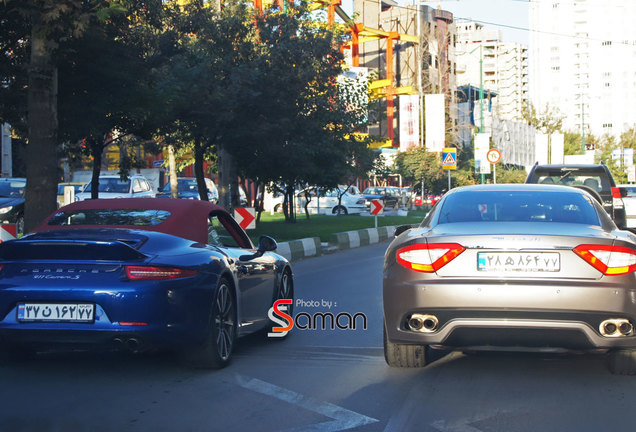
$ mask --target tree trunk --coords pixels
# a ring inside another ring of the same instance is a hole
[[[219,199],[218,204],[229,210],[231,206],[230,197],[231,169],[231,155],[220,144],[217,149],[218,183],[218,187]]]
[[[260,221],[261,215],[264,209],[265,187],[263,183],[258,182],[255,187],[256,195],[255,199],[254,204],[256,211],[257,216],[256,217],[256,223],[258,224]]]
[[[99,179],[101,171],[102,165],[102,160],[103,146],[95,142],[90,142],[89,144],[93,150],[92,152],[94,157],[91,184],[91,199],[98,199],[99,191]]]
[[[205,201],[209,201],[206,183],[205,185],[203,164],[204,160],[204,152],[203,148],[197,140],[194,147],[194,167],[195,177],[197,181],[197,187],[199,194],[200,199]]]
[[[286,193],[288,197],[289,217],[288,222],[295,223],[296,221],[296,215],[295,208],[294,195],[295,189],[293,185],[292,186],[288,186],[286,189]]]
[[[178,198],[178,187],[177,174],[175,154],[174,146],[169,144],[168,149],[168,156],[169,172],[170,176],[169,178],[171,194],[171,198]]]
[[[29,156],[26,160],[27,184],[24,220],[26,233],[38,225],[50,214],[56,210],[57,206],[56,200],[58,179],[57,140],[58,127],[57,114],[57,69],[54,63],[53,56],[41,24],[36,22],[32,29],[30,62],[28,70],[28,94],[27,98],[28,120],[28,152]],[[37,22],[39,17],[33,17]]]

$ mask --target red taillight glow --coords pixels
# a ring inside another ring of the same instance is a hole
[[[194,276],[198,273],[196,270],[185,269],[164,267],[142,266],[126,266],[126,274],[130,280],[164,280],[182,278]]]
[[[636,250],[628,247],[607,245],[584,244],[576,247],[572,250],[592,266],[605,275],[622,275],[636,271]]]
[[[616,187],[611,187],[612,197],[613,198],[622,198],[621,193],[621,192],[620,188]]]
[[[456,243],[433,243],[429,244],[417,244],[404,247],[398,250],[396,254],[397,262],[401,265],[412,270],[429,273],[435,272],[447,264],[463,252],[466,248]]]

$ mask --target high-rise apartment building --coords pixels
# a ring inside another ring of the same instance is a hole
[[[636,24],[636,0],[531,0],[530,5],[530,80],[531,100],[540,112],[548,106],[564,115],[564,129],[575,132],[583,131],[599,136],[606,134],[618,137],[622,132],[636,124]]]
[[[516,120],[521,118],[522,107],[528,103],[529,92],[528,81],[528,51],[526,46],[513,42],[506,42],[502,40],[501,31],[489,29],[478,23],[470,21],[460,21],[456,23],[457,33],[456,57],[457,65],[457,81],[458,87],[471,86],[478,88],[483,85],[485,92],[494,92],[497,96],[489,102],[492,106],[491,111],[493,115],[501,119]]]

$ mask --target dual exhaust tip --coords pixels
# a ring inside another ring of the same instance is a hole
[[[132,352],[136,352],[140,347],[141,343],[138,339],[133,337],[129,338],[121,338],[117,337],[113,339],[113,343],[117,349],[124,350],[128,350]]]
[[[632,336],[634,333],[634,327],[629,320],[622,318],[614,318],[605,320],[600,324],[599,329],[601,335],[608,337],[621,337]]]
[[[417,314],[412,314],[408,320],[408,327],[410,330],[425,333],[430,333],[436,331],[438,327],[439,321],[437,317],[433,315],[423,314],[419,314],[415,313]]]

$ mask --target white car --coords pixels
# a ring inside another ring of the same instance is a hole
[[[626,195],[622,197],[623,202],[625,207],[626,219],[626,228],[636,228],[636,184],[624,184],[622,185],[617,185],[617,187],[626,190]]]
[[[363,195],[354,192],[358,189],[348,189],[342,197],[340,205],[338,201],[338,189],[329,189],[331,190],[312,188],[308,188],[301,191],[297,194],[298,212],[304,212],[305,204],[307,202],[306,193],[310,195],[309,203],[307,209],[310,214],[348,214],[358,214],[367,211],[366,205],[366,201]],[[341,193],[345,190],[345,186],[339,187]]]
[[[153,190],[149,182],[144,176],[138,175],[133,175],[123,180],[118,176],[99,176],[99,183],[98,198],[154,198],[156,194]],[[89,182],[75,197],[76,201],[91,199],[91,183]]]

